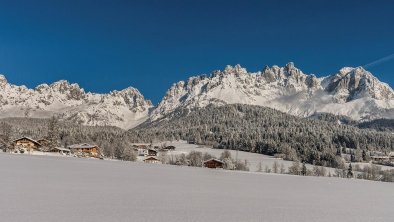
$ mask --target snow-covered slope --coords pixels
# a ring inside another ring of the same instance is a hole
[[[99,94],[86,92],[77,84],[71,84],[63,79],[50,85],[42,84],[33,89],[29,89],[24,86],[17,86],[8,83],[4,75],[0,75],[0,118],[9,117],[39,117],[44,118],[56,115],[63,119],[68,120],[87,125],[111,125],[120,127],[126,129],[133,127],[146,120],[152,105],[150,101],[145,99],[137,89],[130,87],[120,91],[113,91],[108,94]]]
[[[362,120],[380,118],[394,118],[394,91],[386,84],[381,82],[369,72],[360,67],[354,68],[343,68],[338,73],[327,77],[317,78],[313,75],[305,74],[291,63],[283,67],[266,67],[261,72],[249,73],[239,65],[226,67],[224,71],[215,71],[209,77],[205,75],[189,78],[187,82],[181,81],[175,84],[170,88],[161,102],[151,115],[151,120],[159,119],[179,108],[189,108],[204,107],[210,104],[219,105],[237,103],[266,106],[298,116],[308,116],[318,112],[324,112],[348,116],[356,120]]]
[[[78,158],[69,158],[23,155],[0,154],[1,187],[0,192],[0,221],[13,222],[27,221],[32,222],[52,221],[61,222],[83,221],[88,222],[106,221],[127,222],[161,222],[165,221],[176,222],[198,222],[202,221],[235,222],[287,221],[296,222],[312,221],[317,222],[347,222],[351,221],[364,222],[385,222],[392,221],[394,200],[393,183],[388,183],[349,179],[284,175],[250,172],[241,172],[191,167],[183,167],[167,165],[138,163],[126,161],[106,161]]]

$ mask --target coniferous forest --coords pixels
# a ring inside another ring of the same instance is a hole
[[[65,122],[54,119],[12,118],[0,120],[0,143],[6,144],[19,137],[25,136],[55,140],[51,137],[56,136],[61,146],[84,142],[97,144],[105,156],[113,158],[121,158],[126,149],[134,142],[143,142],[148,143],[169,140],[186,140],[193,143],[209,145],[219,149],[232,149],[278,156],[288,160],[295,160],[323,166],[338,167],[344,167],[341,153],[345,150],[350,150],[355,158],[363,158],[362,154],[371,151],[391,152],[394,148],[394,135],[389,132],[381,131],[374,129],[362,129],[354,125],[340,124],[331,117],[318,118],[300,118],[268,108],[250,105],[232,104],[234,105],[215,106],[211,105],[205,108],[190,110],[179,110],[171,115],[159,120],[144,123],[136,128],[126,131],[116,127],[106,126],[84,126],[73,123]],[[377,128],[376,124],[370,124]]]
[[[390,133],[367,129],[361,129],[357,127],[323,120],[302,118],[297,117],[268,108],[249,105],[234,104],[217,107],[212,105],[202,109],[190,110],[180,110],[171,116],[169,122],[166,118],[150,123],[146,123],[128,132],[131,139],[137,141],[142,141],[146,138],[153,140],[186,140],[201,144],[212,145],[217,148],[226,149],[232,149],[272,155],[278,155],[288,160],[297,160],[313,164],[334,167],[339,167],[342,162],[340,154],[344,149],[348,148],[360,154],[362,150],[388,152],[394,149],[394,136]]]

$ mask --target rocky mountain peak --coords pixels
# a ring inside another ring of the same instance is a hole
[[[1,74],[0,75],[0,87],[4,87],[8,82],[5,76]]]
[[[162,118],[180,109],[184,110],[205,107],[209,105],[220,106],[224,104],[244,104],[266,106],[294,115],[305,117],[317,112],[324,113],[330,113],[347,116],[356,120],[380,118],[394,118],[394,92],[390,86],[381,82],[368,71],[361,67],[352,68],[348,67],[343,68],[333,75],[319,78],[312,74],[305,74],[291,62],[282,67],[275,65],[271,67],[266,66],[261,72],[248,73],[246,69],[239,65],[228,66],[222,71],[215,71],[208,77],[204,75],[190,77],[185,81],[180,81],[172,85],[158,106],[150,112],[152,105],[151,101],[145,99],[143,95],[136,89],[131,87],[118,91],[113,91],[107,94],[87,93],[77,84],[62,80],[49,84],[41,84],[34,89],[10,84],[4,76],[0,74],[0,117],[49,117],[55,114],[64,119],[90,125],[112,125],[124,128],[130,128],[150,118],[152,120]]]
[[[338,74],[341,76],[343,76],[354,70],[354,68],[352,67],[344,67],[340,69]]]
[[[247,71],[244,67],[243,69],[240,64],[235,65],[234,67],[230,65],[227,65],[224,70],[223,73],[226,74],[242,75],[247,73]]]
[[[56,115],[63,119],[89,125],[112,125],[127,129],[132,127],[146,120],[152,103],[144,98],[138,90],[132,87],[129,87],[123,90],[109,93],[110,94],[87,93],[77,83],[70,83],[65,80],[61,80],[48,85],[44,83],[39,85],[33,89],[29,89],[24,86],[19,86],[8,84],[4,76],[0,76],[0,84],[9,85],[9,87],[2,87],[0,99],[0,118],[5,117],[37,117],[41,118]]]
[[[119,91],[113,91],[109,94],[113,97],[122,99],[124,103],[128,105],[130,109],[139,109],[144,110],[153,106],[150,100],[146,100],[143,95],[139,92],[139,90],[131,86]]]
[[[294,69],[295,69],[295,66],[293,62],[290,62],[286,64],[285,67],[287,71]]]
[[[317,112],[325,112],[348,116],[354,119],[375,118],[385,116],[394,116],[393,90],[386,84],[382,83],[370,73],[361,67],[354,68],[348,67],[342,68],[334,75],[318,78],[312,74],[305,74],[291,62],[282,67],[275,65],[271,67],[265,66],[261,72],[249,73],[239,65],[226,67],[223,71],[214,71],[209,78],[192,77],[186,82],[180,82],[169,89],[166,95],[151,115],[152,120],[163,117],[179,108],[187,108],[204,107],[210,104],[218,105],[239,103],[266,106],[298,116],[307,116]],[[368,106],[359,105],[364,103],[368,101]]]
[[[391,87],[386,84],[381,82],[374,76],[369,72],[362,67],[353,68],[347,67],[341,69],[338,74],[333,77],[329,85],[327,86],[326,91],[333,93],[336,100],[343,102],[347,102],[352,100],[361,98],[366,97],[370,97],[377,100],[392,99],[394,98],[394,93]]]

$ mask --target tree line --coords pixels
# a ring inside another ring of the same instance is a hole
[[[394,136],[390,133],[358,128],[353,126],[316,119],[308,119],[296,117],[270,108],[249,105],[233,104],[231,105],[217,106],[211,105],[204,108],[189,110],[178,110],[166,118],[152,122],[146,122],[136,128],[126,131],[116,127],[108,126],[85,126],[55,119],[15,118],[1,119],[0,124],[0,144],[4,146],[20,136],[27,136],[37,139],[45,138],[60,146],[65,146],[77,143],[93,143],[99,146],[102,154],[108,157],[121,159],[126,157],[132,142],[153,142],[181,140],[186,140],[193,143],[213,146],[214,148],[239,150],[277,156],[284,159],[309,163],[315,165],[344,168],[343,150],[350,154],[350,160],[368,159],[364,154],[372,151],[391,152],[394,146]]]
[[[239,104],[219,106],[210,105],[204,108],[188,110],[180,110],[162,119],[152,122],[148,122],[128,132],[132,141],[145,141],[186,140],[198,144],[211,145],[216,148],[239,150],[277,156],[287,160],[299,161],[317,165],[343,168],[344,161],[338,150],[351,149],[358,153],[365,151],[372,151],[391,152],[394,147],[394,137],[391,133],[379,132],[373,130],[361,129],[353,126],[314,119],[299,118],[273,109],[258,106]]]

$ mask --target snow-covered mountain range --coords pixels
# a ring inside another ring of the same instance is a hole
[[[236,103],[265,106],[273,108],[294,115],[304,117],[311,115],[317,112],[324,112],[348,116],[355,120],[366,120],[380,118],[394,118],[394,92],[390,86],[381,82],[369,72],[361,67],[354,68],[344,67],[336,74],[318,79],[314,74],[309,75],[305,74],[289,62],[285,67],[266,67],[261,71],[254,73],[249,73],[239,65],[226,67],[223,71],[214,71],[209,77],[205,75],[189,78],[187,82],[181,81],[173,85],[167,92],[165,96],[156,109],[154,109],[150,117],[151,120],[157,120],[180,108],[187,108],[204,107],[210,104],[231,104]]]
[[[112,125],[127,129],[131,128],[147,120],[158,120],[179,109],[201,108],[211,104],[219,105],[239,103],[244,104],[266,106],[294,115],[304,117],[309,116],[318,112],[344,115],[356,120],[367,120],[379,118],[387,118],[394,119],[394,90],[388,85],[381,82],[369,72],[361,67],[353,68],[343,68],[333,75],[319,78],[312,74],[305,74],[289,62],[285,67],[274,66],[265,68],[258,72],[250,73],[239,65],[226,67],[223,71],[215,71],[210,75],[204,75],[191,77],[186,81],[175,83],[168,91],[158,106],[154,108],[151,102],[145,98],[137,89],[130,87],[120,91],[113,91],[107,94],[101,94],[86,92],[77,84],[71,84],[64,80],[59,81],[52,84],[42,84],[33,89],[8,83],[4,76],[0,74],[0,118],[9,117],[49,117],[56,115],[63,119],[87,125]]]
[[[0,75],[0,118],[9,117],[36,117],[43,118],[55,115],[62,119],[88,125],[111,125],[120,127],[126,129],[131,128],[146,120],[148,116],[149,110],[152,106],[151,102],[145,99],[137,89],[130,87],[120,91],[113,91],[107,94],[101,94],[86,92],[77,84],[71,84],[64,80],[59,81],[49,85],[45,84],[38,85],[35,89],[29,89],[24,86],[17,86],[8,83],[4,75]]]

